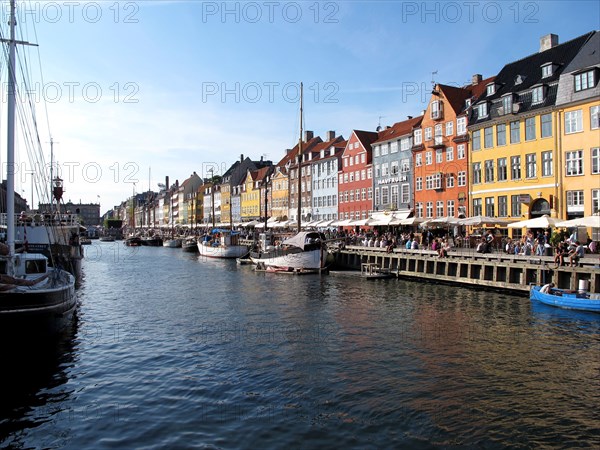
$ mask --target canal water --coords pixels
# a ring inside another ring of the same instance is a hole
[[[351,276],[297,276],[258,273],[229,261],[205,260],[173,248],[126,248],[120,243],[95,243],[87,248],[77,318],[70,333],[55,341],[46,341],[32,348],[16,342],[2,342],[0,448],[157,448],[475,448],[600,447],[600,315],[565,311],[530,303],[527,298],[504,293],[402,280],[365,281]]]

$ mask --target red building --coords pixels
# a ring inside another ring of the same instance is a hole
[[[372,149],[371,144],[378,139],[378,133],[359,130],[353,130],[342,155],[341,169],[338,173],[338,220],[349,219],[367,219],[373,209],[373,185],[372,162]]]

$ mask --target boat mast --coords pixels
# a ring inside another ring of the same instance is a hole
[[[300,135],[299,139],[298,162],[298,184],[297,188],[298,194],[297,224],[297,231],[300,232],[301,230],[301,214],[302,210],[301,199],[301,179],[302,153],[302,146],[303,124],[303,84],[301,81],[300,86]]]
[[[212,225],[213,230],[215,227],[215,217],[214,196],[215,185],[214,178],[214,172],[213,168],[208,169],[211,173],[211,205]]]
[[[16,23],[15,12],[15,0],[10,0],[10,15],[9,24],[10,28],[9,51],[8,76],[7,115],[7,183],[6,190],[7,212],[7,242],[9,249],[9,256],[15,255],[15,209],[14,200],[15,196],[14,191],[15,169],[14,147],[15,111],[16,94],[15,89],[15,27]]]

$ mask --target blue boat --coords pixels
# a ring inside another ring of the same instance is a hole
[[[530,293],[530,300],[536,300],[547,305],[568,309],[595,312],[600,313],[600,294],[579,293],[575,291],[570,291],[554,288],[550,289],[549,293],[544,293],[540,292],[541,286],[532,286]]]

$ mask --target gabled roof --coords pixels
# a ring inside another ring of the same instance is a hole
[[[377,140],[372,143],[374,145],[380,143],[386,142],[392,140],[397,139],[403,136],[411,135],[414,127],[418,127],[423,119],[423,116],[420,116],[396,123],[387,129],[379,131]]]
[[[594,31],[584,45],[564,70],[563,73],[568,73],[594,66],[600,65],[600,31]]]
[[[326,160],[330,158],[340,157],[344,150],[346,146],[348,141],[344,140],[339,141],[329,145],[324,148],[326,154],[321,158],[320,153],[315,157],[313,157],[312,162]],[[330,150],[333,146],[334,150],[334,154],[332,155],[330,154]]]
[[[299,149],[299,142],[290,150],[286,150],[286,154],[277,164],[278,168],[284,166],[289,162],[293,163],[298,153]],[[302,150],[303,154],[305,154],[312,150],[313,147],[323,140],[318,136],[314,137],[307,142],[303,142],[302,146]]]
[[[379,135],[377,132],[373,132],[361,130],[353,130],[353,132],[357,137],[361,144],[366,150],[370,150],[373,143],[378,139]]]
[[[255,171],[256,175],[253,179],[256,181],[264,181],[267,176],[271,174],[273,166],[267,166],[262,168]]]

